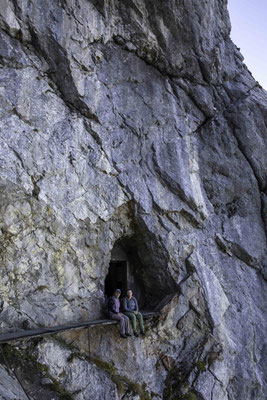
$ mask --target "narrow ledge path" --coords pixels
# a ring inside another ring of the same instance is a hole
[[[113,325],[118,323],[118,321],[107,319],[101,319],[97,320],[90,320],[82,322],[74,323],[45,328],[40,328],[7,333],[0,333],[0,344],[6,343],[18,340],[21,340],[38,336],[42,336],[55,333],[62,332],[69,330],[88,328],[88,327],[100,325]],[[144,318],[156,317],[160,315],[160,312],[156,311],[157,312],[153,312],[144,311],[142,314]]]

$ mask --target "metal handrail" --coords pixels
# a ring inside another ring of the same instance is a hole
[[[70,330],[87,328],[92,326],[103,325],[108,325],[117,324],[118,321],[107,319],[101,319],[95,320],[84,321],[76,323],[62,325],[51,327],[45,327],[28,330],[14,332],[4,333],[0,334],[0,344],[6,343],[11,341],[20,340],[33,337],[46,335],[65,331]],[[147,318],[159,315],[159,312],[142,312],[143,318]]]

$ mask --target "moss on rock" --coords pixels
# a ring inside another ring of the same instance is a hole
[[[50,383],[41,385],[45,387],[51,392],[55,392],[60,395],[60,399],[65,400],[74,400],[73,395],[64,389],[60,382],[55,379],[49,372],[48,366],[37,361],[34,356],[34,352],[35,344],[33,343],[24,350],[18,349],[14,346],[7,344],[3,345],[3,352],[5,360],[12,369],[15,369],[19,375],[23,375],[24,381],[28,380],[31,382],[41,382],[44,377],[49,378]],[[64,370],[63,374],[66,372]]]
[[[187,371],[181,367],[176,366],[171,369],[168,374],[165,381],[165,388],[163,392],[163,400],[197,400],[197,397],[187,379],[188,375]],[[201,363],[201,367],[203,367],[202,365]]]
[[[201,372],[205,372],[207,368],[206,363],[205,361],[197,361],[195,364],[195,366],[198,370],[199,371]]]
[[[122,394],[127,391],[127,390],[131,392],[135,395],[139,395],[140,400],[152,400],[151,396],[146,389],[145,385],[140,385],[139,383],[131,381],[128,377],[122,376],[118,374],[116,369],[113,364],[104,361],[99,358],[93,358],[91,361],[99,368],[103,370],[109,374],[110,378],[116,385],[119,394]],[[153,398],[155,395],[153,392]]]

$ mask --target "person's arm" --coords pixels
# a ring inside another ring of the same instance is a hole
[[[115,303],[112,297],[111,297],[108,302],[108,311],[111,311],[113,313],[117,313],[115,309]]]
[[[130,310],[127,306],[127,300],[125,297],[123,300],[123,311],[130,312],[132,312],[132,310]]]

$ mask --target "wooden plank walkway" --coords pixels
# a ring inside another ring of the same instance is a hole
[[[118,321],[107,319],[101,319],[99,320],[92,320],[81,322],[70,324],[61,325],[47,328],[40,328],[15,332],[8,333],[4,333],[0,334],[0,344],[6,343],[12,341],[18,340],[22,340],[28,338],[47,335],[65,331],[70,330],[79,329],[83,329],[99,325],[110,325],[117,324]],[[142,312],[143,318],[148,318],[156,316],[159,316],[160,312]]]

